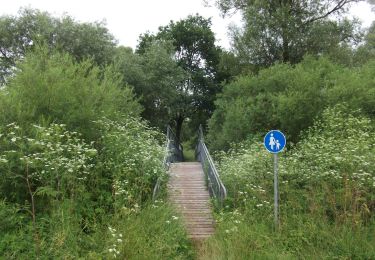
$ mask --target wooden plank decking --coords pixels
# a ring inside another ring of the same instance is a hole
[[[209,193],[207,189],[203,170],[201,164],[197,162],[189,162],[187,163],[172,163],[169,170],[170,178],[168,186],[169,194],[169,198],[171,202],[181,214],[188,233],[189,237],[195,240],[198,240],[206,238],[210,236],[214,233],[214,222],[211,210]]]

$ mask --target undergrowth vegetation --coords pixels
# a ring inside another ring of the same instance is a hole
[[[373,168],[375,147],[373,140],[375,139],[373,121],[356,111],[351,112],[344,104],[324,110],[321,120],[316,121],[314,125],[301,136],[302,140],[279,158],[280,222],[280,228],[276,232],[273,223],[273,158],[264,148],[260,141],[245,142],[228,152],[218,155],[220,173],[229,195],[225,209],[216,216],[219,222],[217,234],[205,244],[205,254],[208,259],[255,259],[259,258],[278,259],[300,258],[311,259],[325,258],[362,259],[371,259],[375,257],[375,173]]]
[[[88,60],[76,64],[69,55],[49,51],[43,48],[26,56],[25,61],[18,66],[16,75],[0,92],[0,189],[0,256],[9,259],[74,259],[78,258],[93,259],[129,258],[158,259],[189,259],[194,255],[178,216],[163,202],[152,203],[152,191],[158,178],[166,181],[166,174],[163,164],[164,151],[163,136],[139,118],[140,107],[133,96],[131,88],[122,84],[121,77],[109,68],[101,70]]]

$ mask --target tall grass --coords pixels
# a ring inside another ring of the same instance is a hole
[[[117,227],[117,232],[123,232],[126,237],[121,245],[119,245],[120,259],[195,259],[195,254],[191,242],[187,237],[186,232],[182,224],[181,219],[176,213],[175,210],[165,203],[161,202],[150,205],[137,213],[126,216],[120,216],[120,219],[114,218],[113,225]]]

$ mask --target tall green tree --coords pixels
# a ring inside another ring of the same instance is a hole
[[[69,16],[65,16],[61,18],[55,18],[48,13],[32,9],[20,9],[18,16],[0,16],[0,83],[4,84],[6,77],[12,74],[12,70],[15,66],[16,62],[24,57],[27,51],[34,49],[39,44],[46,44],[52,49],[57,49],[71,54],[77,61],[81,61],[87,58],[92,58],[96,65],[102,66],[111,62],[113,58],[116,42],[114,38],[109,32],[104,23],[97,22],[95,23],[79,23]]]
[[[137,50],[138,53],[144,53],[144,51],[152,42],[159,41],[169,41],[173,44],[174,50],[174,57],[177,62],[178,66],[184,70],[187,76],[176,88],[177,97],[174,103],[170,108],[173,114],[171,118],[176,128],[176,134],[178,139],[180,139],[183,122],[189,118],[192,123],[196,126],[200,123],[204,123],[208,119],[214,108],[214,101],[215,95],[221,90],[217,79],[217,75],[220,53],[220,49],[215,46],[215,37],[211,27],[211,20],[195,14],[177,22],[172,21],[166,26],[159,28],[159,32],[155,35],[149,34],[142,35]]]
[[[364,38],[364,44],[359,47],[356,51],[354,59],[355,63],[360,65],[365,63],[371,60],[375,59],[375,23],[374,21],[368,30]]]
[[[117,51],[116,60],[117,67],[119,71],[123,76],[125,83],[132,86],[140,101],[144,109],[142,113],[142,117],[149,121],[152,125],[164,130],[169,121],[172,116],[172,109],[175,105],[178,94],[175,89],[185,79],[185,72],[178,65],[173,56],[172,46],[168,43],[154,42],[145,48],[143,54],[135,53],[129,48],[119,47]]]
[[[303,0],[299,1],[283,0],[262,1],[246,0],[217,0],[216,3],[224,15],[234,10],[238,10],[242,13],[244,25],[243,28],[232,28],[231,32],[233,41],[233,46],[236,53],[243,61],[260,66],[269,66],[278,61],[294,63],[300,62],[305,54],[320,55],[334,50],[344,44],[351,44],[359,41],[360,35],[356,30],[358,23],[354,21],[344,20],[338,21],[329,18],[345,13],[351,3],[359,2],[361,0],[336,0],[332,1],[326,0]]]

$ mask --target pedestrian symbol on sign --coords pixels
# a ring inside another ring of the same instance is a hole
[[[278,141],[274,138],[273,133],[271,133],[270,138],[269,144],[271,148],[271,150],[274,150],[274,146],[276,145],[276,141]]]
[[[272,153],[277,153],[281,152],[284,148],[286,143],[286,141],[285,137],[283,133],[277,130],[273,130],[269,132],[268,132],[265,137],[264,140],[264,145],[267,150]]]

